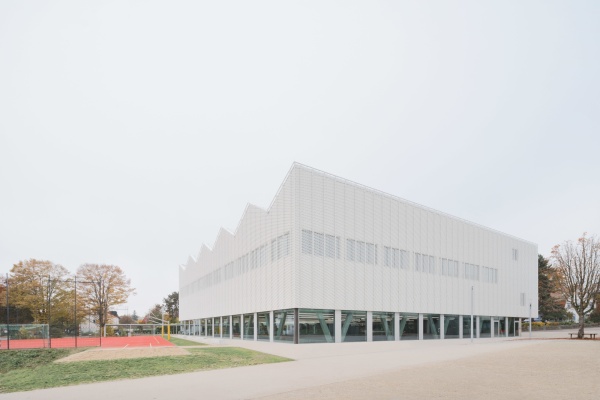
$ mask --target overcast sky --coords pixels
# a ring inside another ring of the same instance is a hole
[[[296,161],[539,244],[539,252],[548,256],[552,246],[587,232],[600,234],[600,2],[596,1],[146,1],[0,1],[0,272],[5,273],[20,259],[48,259],[73,271],[82,263],[107,263],[121,265],[138,293],[119,311],[142,314],[178,287],[178,266],[197,254],[203,242],[211,247],[221,226],[234,231],[248,202],[267,208],[292,163]]]

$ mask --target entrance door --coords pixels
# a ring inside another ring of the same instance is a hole
[[[494,337],[500,337],[501,335],[501,327],[500,320],[498,319],[494,319],[493,322],[493,327]]]

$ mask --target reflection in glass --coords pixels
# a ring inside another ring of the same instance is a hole
[[[419,338],[418,318],[418,314],[414,313],[400,313],[399,329],[400,335],[400,340],[418,340]]]
[[[232,318],[232,335],[234,339],[240,339],[241,337],[241,330],[240,315],[233,315]]]
[[[508,321],[509,336],[513,337],[518,336],[519,336],[518,326],[519,320],[518,318],[509,317],[508,319],[509,323]]]
[[[373,341],[391,341],[395,340],[394,330],[395,326],[394,321],[395,317],[395,313],[383,313],[373,312]]]
[[[459,326],[459,315],[444,315],[444,339],[455,339],[460,337]]]
[[[221,337],[221,319],[220,317],[216,317],[215,319],[214,317],[214,336],[217,337]]]
[[[270,341],[270,315],[269,311],[264,313],[258,313],[257,318],[258,316],[258,340],[263,341]]]
[[[491,317],[487,316],[480,316],[479,321],[479,337],[482,338],[491,337]]]
[[[223,318],[222,337],[226,338],[230,338],[230,316],[225,316],[221,318]]]
[[[471,327],[475,325],[477,321],[475,316],[473,316],[473,321],[471,325],[471,316],[469,315],[464,315],[463,318],[463,338],[471,338]],[[476,335],[474,329],[473,332],[473,338],[476,338]]]
[[[212,318],[208,318],[207,321],[207,336],[212,337],[213,335],[213,320]]]
[[[299,343],[333,343],[335,340],[334,310],[306,309],[299,309]]]
[[[274,311],[274,340],[277,341],[289,342],[293,342],[294,338],[294,309],[286,309]]]
[[[440,314],[423,314],[423,340],[436,339],[440,339]]]
[[[254,340],[254,314],[245,314],[243,315],[244,321],[244,339],[247,340]]]
[[[366,332],[367,334],[366,323],[366,311],[357,311],[341,310],[342,319],[341,323],[342,327],[342,342],[347,342],[366,341],[367,339]]]

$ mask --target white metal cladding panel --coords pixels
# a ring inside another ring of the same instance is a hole
[[[303,229],[341,237],[341,259],[326,259],[320,256],[302,255],[298,282],[300,307],[373,310],[378,311],[401,311],[469,314],[471,306],[471,285],[475,288],[475,312],[482,315],[496,315],[525,316],[528,311],[527,307],[517,307],[520,292],[533,292],[533,276],[535,261],[525,259],[537,251],[535,245],[490,230],[401,200],[307,168],[303,168],[300,179],[311,183],[298,186],[297,205],[302,209],[298,211],[297,237]],[[372,265],[346,259],[348,239],[377,244],[377,264]],[[407,267],[394,269],[384,266],[384,246],[399,248],[406,251],[410,262]],[[435,265],[435,270],[427,273],[415,270],[415,253],[427,255]],[[458,263],[458,276],[445,276],[441,275],[442,257]],[[498,283],[481,282],[482,266],[498,269]],[[522,248],[518,262],[520,269],[512,268],[503,261],[509,257],[513,246]],[[479,266],[479,280],[468,280],[464,274],[464,262]],[[510,286],[511,280],[519,284],[519,289]]]
[[[537,314],[537,249],[535,245],[413,204],[402,200],[296,164],[292,169],[268,212],[249,206],[234,237],[226,231],[221,231],[212,251],[204,247],[196,261],[190,260],[180,272],[180,286],[184,286],[200,277],[266,244],[268,263],[250,270],[246,264],[234,266],[249,269],[243,274],[216,285],[181,296],[181,314],[184,319],[296,307],[469,314],[471,306],[471,286],[475,287],[475,312],[480,315],[527,316],[529,312],[528,302],[532,300],[533,315]],[[302,229],[339,238],[339,256],[328,257],[303,254],[301,245]],[[347,260],[348,239],[377,245],[377,264]],[[484,267],[498,269],[498,284],[465,279],[464,262]],[[408,263],[403,269],[384,266],[384,246],[405,250]],[[271,261],[271,241],[289,231],[289,255],[282,259]],[[433,257],[435,264],[435,274],[415,270],[415,252]],[[458,261],[458,276],[441,276],[441,258]],[[527,295],[527,305],[520,305],[521,292]],[[519,250],[518,260],[512,260],[512,248]]]
[[[334,221],[334,233],[340,244],[339,252],[339,257],[336,257],[334,271],[334,309],[339,309],[346,304],[345,298],[351,296],[351,292],[348,285],[348,269],[345,260],[345,238],[342,234],[346,229],[345,225],[347,220],[345,217],[346,199],[346,185],[342,182],[336,179],[334,186],[334,212],[335,216]]]
[[[290,173],[273,202],[268,212],[253,206],[248,207],[236,231],[235,237],[225,230],[220,231],[212,251],[204,246],[196,261],[189,262],[185,269],[181,271],[180,286],[193,286],[192,293],[180,296],[181,319],[189,319],[260,311],[292,306],[295,287],[293,280],[293,244],[296,242],[292,228],[293,215],[293,173]],[[195,284],[196,279],[213,274],[219,281],[201,289]],[[281,239],[282,246],[275,243],[275,259],[271,260],[272,242],[288,233],[287,240]],[[259,267],[256,260],[256,250],[262,248],[263,262]],[[237,276],[227,278],[227,265],[231,265]]]

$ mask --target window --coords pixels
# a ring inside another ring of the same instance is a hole
[[[321,233],[314,232],[314,255],[317,256],[321,256],[321,258],[324,254],[324,235]]]
[[[346,248],[347,252],[346,253],[346,259],[350,261],[355,261],[355,240],[349,239],[347,239],[347,243]]]
[[[357,245],[356,250],[357,250],[356,255],[356,261],[363,263],[365,262],[365,242],[359,241],[356,242]]]
[[[276,245],[277,241],[278,240],[274,239],[271,242],[271,261],[274,262],[277,258],[277,249]]]
[[[465,277],[466,279],[479,280],[479,266],[467,263],[464,264],[465,269],[464,274],[465,272]]]
[[[366,243],[366,263],[369,264],[375,264],[375,245],[371,243]]]
[[[305,254],[313,254],[316,256],[324,256],[330,258],[340,258],[341,251],[340,238],[333,235],[326,234],[315,232],[308,230],[302,230],[302,252]]]
[[[346,259],[350,261],[354,261],[362,263],[373,264],[377,264],[378,257],[377,252],[378,249],[376,244],[360,241],[356,241],[352,239],[347,239]]]
[[[289,255],[289,233],[285,233],[287,234],[282,235],[271,241],[271,260],[272,262]]]
[[[520,304],[521,306],[525,306],[525,293],[521,293],[520,296]]]
[[[518,261],[518,249],[514,249],[513,247],[512,252],[512,257],[513,261]]]
[[[335,236],[331,235],[325,235],[325,256],[331,258],[335,258],[336,256],[336,240]]]
[[[313,232],[308,230],[302,230],[302,253],[312,255],[313,253]]]
[[[408,252],[404,250],[400,250],[400,267],[403,269],[408,269],[409,267],[409,259]]]

